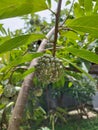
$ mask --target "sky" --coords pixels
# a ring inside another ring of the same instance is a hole
[[[12,31],[14,31],[18,29],[22,29],[24,27],[25,21],[22,19],[18,17],[14,18],[12,18],[1,20],[0,19],[0,24],[3,24],[3,26],[5,29],[9,29],[8,28]],[[38,14],[43,18],[44,16],[46,20],[47,18],[47,21],[49,21],[50,11],[49,10],[45,10],[45,11],[38,12]],[[54,1],[55,0],[52,0],[52,10],[54,10],[55,12],[57,5]],[[64,7],[65,3],[66,0],[63,0],[62,3],[62,9]]]

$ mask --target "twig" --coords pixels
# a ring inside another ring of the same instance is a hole
[[[55,57],[56,47],[57,40],[58,34],[58,27],[60,14],[61,6],[62,0],[59,0],[57,10],[56,16],[55,27],[54,40],[53,53],[54,58]]]
[[[56,50],[63,49],[66,47],[60,46],[60,47],[56,47]],[[44,49],[44,52],[48,50],[53,50],[53,48],[46,48],[48,49]]]
[[[78,34],[76,31],[70,28],[62,26],[62,27],[59,28],[59,30],[71,31],[77,33]]]
[[[8,83],[12,83],[12,78],[15,71],[19,69],[27,70],[28,69],[27,66],[17,66],[11,69],[13,70],[10,70],[11,72],[8,82]]]
[[[69,17],[70,14],[72,10],[73,5],[75,0],[73,0],[72,3],[71,7],[70,8],[67,16],[61,25],[62,26],[66,21]]]
[[[49,8],[50,12],[55,15],[57,14],[52,10]]]

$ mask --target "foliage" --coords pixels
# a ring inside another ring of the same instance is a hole
[[[27,46],[29,42],[30,43],[36,41],[36,40],[44,38],[44,36],[39,34],[32,34],[30,35],[24,35],[13,38],[12,38],[9,40],[5,42],[0,45],[0,53],[4,53],[5,52],[10,51],[15,48],[17,48],[23,45],[27,44]],[[17,44],[14,44],[15,43]]]
[[[34,58],[41,57],[44,53],[38,53],[37,50],[39,46],[38,41],[42,42],[41,41],[49,31],[55,23],[55,13],[51,10],[52,2],[51,0],[40,0],[40,2],[33,0],[28,2],[27,0],[20,1],[16,0],[14,1],[10,0],[0,0],[0,19],[10,18],[15,17],[20,17],[25,20],[24,30],[16,30],[15,32],[11,32],[8,28],[7,32],[1,23],[0,26],[0,34],[1,32],[0,41],[0,111],[1,129],[7,129],[8,123],[9,117],[10,119],[10,114],[13,108],[13,102],[16,102],[17,95],[19,91],[24,78],[30,73],[35,72],[35,68],[28,68],[31,62]],[[71,1],[67,0],[65,3],[65,8],[61,12],[59,33],[56,46],[56,58],[63,61],[64,69],[64,76],[61,80],[53,82],[53,90],[55,90],[53,94],[58,96],[64,89],[64,83],[68,82],[67,87],[68,91],[80,102],[86,102],[90,101],[93,94],[94,94],[95,90],[92,86],[96,87],[95,86],[95,81],[89,73],[90,67],[92,63],[98,64],[98,57],[97,53],[98,45],[98,33],[97,35],[98,29],[98,1],[90,0],[79,0],[74,2],[72,6],[71,6]],[[33,93],[29,94],[29,99],[25,111],[26,115],[23,120],[23,123],[26,123],[27,126],[21,126],[21,129],[29,129],[33,128],[34,123],[33,122],[37,120],[36,126],[43,124],[44,120],[51,118],[52,126],[54,130],[55,119],[59,119],[65,121],[63,117],[64,112],[61,107],[58,111],[57,109],[48,115],[44,108],[38,105],[40,96],[42,96],[43,92],[48,86],[44,86],[44,88],[42,83],[38,82],[38,79],[33,79],[35,80],[35,84],[41,91]],[[51,22],[49,23],[45,20],[40,18],[38,14],[33,14],[39,11],[45,10],[48,9],[52,12],[51,18]],[[47,45],[44,51],[45,54],[53,55],[53,48],[54,34],[48,41]],[[56,73],[59,77],[63,74],[58,73],[57,69]],[[47,127],[43,127],[40,129],[48,129]],[[68,5],[72,7],[69,10]],[[55,0],[56,4],[59,0]],[[35,86],[32,91],[37,88]],[[52,83],[53,76],[51,80]],[[63,112],[59,111],[62,110]],[[65,80],[68,79],[68,81]]]
[[[75,116],[71,116],[69,120],[67,121],[65,122],[67,123],[65,123],[61,125],[62,124],[57,124],[55,127],[56,130],[64,130],[62,129],[75,130],[77,129],[82,130],[88,130],[86,129],[92,130],[96,130],[98,126],[97,127],[98,117],[94,117],[90,119],[79,119],[79,116],[78,118],[76,114]],[[38,130],[42,129],[40,130],[47,129],[51,129],[51,127],[47,128],[48,127],[42,127],[39,129]]]
[[[79,32],[88,33],[92,35],[94,35],[92,36],[97,38],[98,36],[97,37],[98,34],[97,33],[98,25],[96,24],[98,19],[98,16],[96,15],[92,15],[90,16],[86,16],[74,19],[75,20],[71,20],[67,22],[67,26]]]
[[[72,117],[73,118],[69,121],[67,121],[69,122],[62,126],[61,125],[56,127],[56,130],[62,130],[66,129],[71,130],[79,130],[77,129],[81,130],[85,130],[89,129],[90,130],[94,130],[98,129],[97,123],[98,117],[95,117],[87,120],[83,119],[76,119]]]
[[[46,9],[47,9],[47,7],[44,0],[41,0],[40,3],[35,0],[31,1],[28,3],[28,1],[24,0],[25,1],[20,1],[20,2],[17,0],[13,1],[11,0],[9,3],[9,0],[2,0],[0,3],[0,9],[1,7],[0,14],[0,19],[8,18],[13,17],[25,15],[31,13],[32,13]]]
[[[92,102],[92,97],[95,93],[96,89],[96,84],[97,83],[93,82],[86,77],[84,76],[80,76],[82,77],[77,80],[68,78],[70,79],[68,80],[72,82],[69,82],[68,85],[67,92],[70,94],[77,100],[78,104],[92,104],[91,100]]]

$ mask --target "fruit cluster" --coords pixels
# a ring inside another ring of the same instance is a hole
[[[64,68],[61,60],[50,55],[47,54],[43,55],[43,56],[39,58],[38,63],[35,67],[36,69],[35,73],[37,77],[39,80],[40,81],[43,83],[49,84],[50,83],[56,82],[56,81],[60,80],[60,79],[63,75],[63,68]]]
[[[13,85],[9,84],[7,84],[4,89],[4,96],[10,98],[8,97],[13,97],[16,93],[15,87]]]

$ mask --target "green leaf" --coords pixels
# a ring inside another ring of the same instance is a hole
[[[79,49],[78,47],[78,49],[73,47],[70,47],[66,48],[67,51],[73,54],[86,60],[94,63],[98,64],[98,55],[94,53],[84,49]]]
[[[4,24],[0,24],[0,31],[2,29],[2,25]]]
[[[32,13],[43,10],[47,9],[47,4],[46,6],[45,0],[40,0],[39,2],[36,0],[28,0],[30,1],[26,0],[0,0],[0,19],[8,18],[13,17],[20,16]]]
[[[51,0],[47,0],[49,8],[51,8]]]
[[[2,34],[7,36],[7,32],[5,28],[2,26],[1,28],[0,26],[0,30]]]
[[[91,34],[92,35],[95,37],[98,37],[98,15],[93,15],[91,16],[84,16],[73,20],[69,21],[66,23],[68,27],[69,27],[77,31]]]
[[[1,104],[0,102],[0,110],[4,109],[6,106],[5,104]]]
[[[97,0],[94,8],[94,13],[97,14],[98,8],[98,0]]]
[[[75,3],[74,6],[74,13],[76,17],[80,17],[84,15],[84,9],[82,8],[81,7],[78,3]]]
[[[66,6],[70,4],[72,2],[69,0],[67,0],[65,6],[66,4]]]
[[[84,0],[84,4],[86,15],[91,15],[91,14],[93,10],[92,8],[93,6],[92,0]]]
[[[25,77],[29,74],[35,71],[35,70],[34,66],[33,68],[31,68],[24,72],[21,78],[23,79]]]
[[[80,5],[80,6],[84,6],[84,0],[78,0]]]
[[[72,31],[66,31],[68,32],[63,32],[62,35],[63,36],[67,38],[68,39],[76,40],[80,40],[80,38],[77,33],[76,33]]]
[[[87,77],[93,81],[94,81],[94,80],[91,75],[87,73],[87,72],[83,70],[74,63],[73,64],[70,60],[66,59],[63,58],[63,60],[67,62],[68,63],[69,63],[81,72],[85,74]]]
[[[73,83],[71,82],[69,82],[68,85],[69,88],[72,87]]]
[[[18,57],[8,65],[11,67],[12,66],[16,66],[23,63],[31,61],[31,60],[40,56],[42,56],[43,53],[39,53],[35,52],[37,53],[27,54],[23,56]]]
[[[6,108],[8,108],[14,105],[14,102],[10,102],[10,103],[6,105]]]
[[[11,51],[13,49],[23,45],[26,44],[36,41],[36,40],[44,38],[45,37],[41,34],[31,34],[29,35],[24,35],[16,37],[6,41],[0,45],[0,53],[4,53],[8,51]]]
[[[28,62],[29,62],[35,58],[36,58],[43,55],[43,53],[34,53],[32,54],[27,54],[23,56],[18,57],[13,61],[11,62],[6,66],[1,69],[0,72],[7,70],[10,68],[14,67],[23,63]]]
[[[3,91],[3,87],[4,86],[0,85],[0,97],[2,95]]]
[[[13,78],[12,76],[14,82],[19,82],[25,78],[25,77],[31,73],[32,73],[36,70],[35,69],[34,67],[29,69],[23,73],[17,73],[17,72],[13,74]]]

